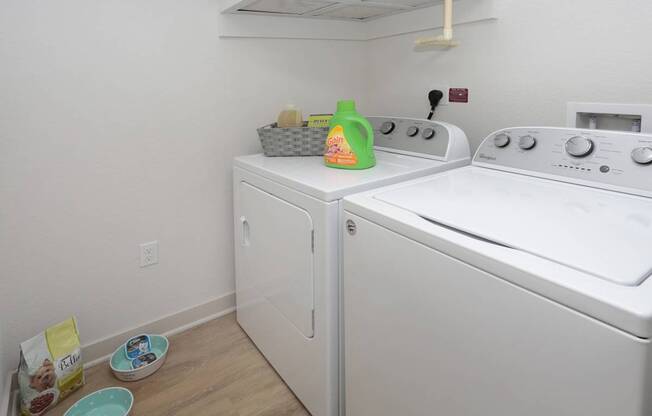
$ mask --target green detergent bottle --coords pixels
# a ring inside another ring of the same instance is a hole
[[[326,143],[326,149],[324,157],[326,166],[335,168],[348,169],[366,169],[375,166],[376,161],[373,148],[374,138],[373,129],[368,120],[356,112],[354,100],[344,100],[337,103],[337,111],[329,122],[329,132]]]

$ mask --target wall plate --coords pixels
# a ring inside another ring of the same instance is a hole
[[[632,123],[637,120],[640,124],[640,132],[645,133],[652,133],[652,105],[648,104],[630,104],[608,103],[570,102],[567,105],[567,118],[566,123],[567,127],[587,128],[591,128],[591,124],[596,123],[596,128],[606,130],[631,131]],[[595,116],[595,120],[591,121],[591,116]]]
[[[450,88],[448,94],[449,98],[449,102],[456,103],[469,103],[469,88]]]
[[[153,241],[149,242],[140,244],[140,267],[144,267],[152,265],[157,264],[159,260],[159,250],[158,241]]]

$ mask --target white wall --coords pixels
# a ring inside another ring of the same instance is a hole
[[[8,397],[5,393],[6,384],[8,371],[7,364],[7,360],[4,356],[4,343],[3,345],[4,337],[3,333],[4,331],[2,321],[0,321],[0,415],[3,415],[5,410],[8,406],[8,402],[7,404],[6,401]]]
[[[0,363],[0,371],[17,365],[18,343],[73,313],[78,317],[84,344],[233,291],[231,196],[231,156],[259,150],[255,128],[271,121],[289,100],[311,112],[333,111],[337,98],[361,96],[362,44],[346,42],[262,40],[218,40],[217,23],[218,4],[216,0],[61,0],[53,2],[32,0],[4,0],[0,5],[0,305],[0,316],[6,328],[1,349],[8,352]],[[139,269],[139,242],[160,241],[160,265]]]
[[[407,35],[369,42],[368,59],[373,69],[367,79],[370,108],[373,113],[395,113],[423,118],[427,113],[426,94],[429,87],[440,82],[449,83],[451,87],[470,87],[470,103],[442,107],[437,117],[461,126],[476,146],[486,135],[498,129],[515,125],[564,125],[567,101],[632,102],[652,103],[652,25],[652,3],[648,0],[631,0],[624,2],[605,0],[495,0],[498,21],[458,26],[454,31],[462,46],[446,51],[415,52],[412,47],[413,39],[424,34]]]

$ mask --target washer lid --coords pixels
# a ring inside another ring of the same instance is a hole
[[[376,199],[410,211],[430,221],[467,234],[544,258],[623,286],[638,286],[652,273],[652,258],[649,251],[652,246],[652,199],[634,196],[477,167],[468,167],[439,174],[418,183],[376,194]]]

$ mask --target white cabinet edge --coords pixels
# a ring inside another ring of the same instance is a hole
[[[223,38],[263,38],[308,39],[364,41],[437,29],[442,27],[442,5],[436,5],[429,7],[388,16],[364,22],[296,17],[275,16],[248,14],[236,14],[220,13],[218,19],[218,28],[219,36]],[[493,0],[460,0],[455,2],[454,15],[454,25],[464,24],[497,19]]]

